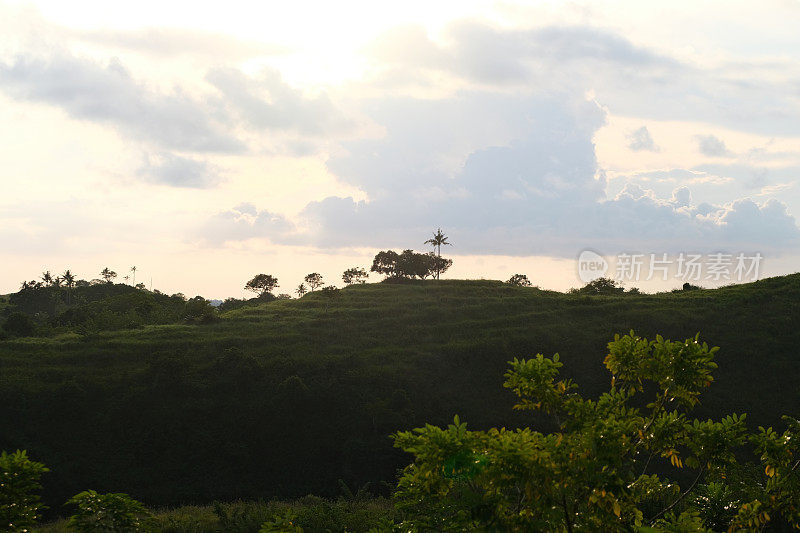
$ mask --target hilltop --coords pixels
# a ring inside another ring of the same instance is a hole
[[[79,490],[126,491],[152,505],[336,493],[340,479],[353,488],[368,482],[394,481],[396,469],[408,461],[390,446],[389,433],[429,423],[446,424],[456,412],[474,428],[543,423],[529,415],[511,411],[512,395],[501,387],[509,359],[560,352],[565,375],[576,380],[588,396],[607,389],[609,376],[602,365],[606,343],[616,334],[634,329],[639,335],[683,339],[700,333],[701,339],[720,347],[715,383],[704,396],[697,417],[747,411],[751,425],[777,424],[781,413],[800,413],[800,393],[796,384],[800,363],[800,274],[722,288],[650,295],[585,296],[509,286],[500,282],[450,280],[352,286],[327,296],[317,291],[297,300],[276,300],[223,312],[211,323],[138,325],[135,329],[72,331],[48,337],[13,338],[0,342],[0,449],[24,448],[52,469],[45,482],[47,500],[56,505]]]

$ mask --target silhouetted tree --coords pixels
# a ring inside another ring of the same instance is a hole
[[[531,283],[526,275],[522,274],[513,274],[506,283],[510,285],[524,287],[530,287]]]
[[[132,279],[132,283],[135,287],[136,284],[135,277],[137,269],[137,267],[136,266],[132,266],[130,270],[132,273],[133,281]]]
[[[72,289],[75,285],[75,277],[68,268],[63,274],[62,277],[64,284],[67,288],[67,304],[69,305],[71,302],[71,295]]]
[[[75,277],[68,268],[64,273],[63,272],[62,279],[64,284],[67,288],[71,288],[75,286]]]
[[[34,280],[30,280],[32,281],[24,281],[21,285],[21,291],[32,290],[42,288],[43,285],[42,282]]]
[[[366,282],[368,275],[364,268],[357,267],[353,267],[344,271],[342,278],[344,283],[348,285],[356,283],[362,284]]]
[[[425,240],[425,244],[429,244],[433,246],[437,253],[437,257],[441,257],[441,245],[452,245],[448,241],[448,239],[443,233],[439,227],[436,233],[434,233],[432,238],[426,241]],[[436,270],[436,279],[439,279],[440,271]]]
[[[246,283],[244,288],[257,293],[259,297],[263,297],[267,294],[270,294],[274,289],[278,287],[278,279],[269,274],[259,274]]]
[[[390,278],[418,278],[423,279],[445,271],[452,265],[452,260],[446,259],[431,253],[417,253],[412,250],[408,249],[399,254],[393,251],[381,251],[375,256],[371,270],[386,275]]]
[[[322,286],[323,284],[322,276],[318,273],[311,273],[305,276],[304,281],[308,284],[312,291]]]
[[[624,289],[618,282],[610,278],[601,277],[590,282],[580,289],[572,289],[570,293],[584,294],[607,295],[623,293]]]
[[[302,282],[295,290],[296,295],[297,294],[298,298],[302,298],[301,297],[308,292],[306,287]]]
[[[53,279],[53,278],[49,270],[43,273],[41,278],[43,282],[46,286],[48,286],[52,285]]]
[[[436,256],[431,253],[427,254],[431,259],[429,260],[432,265],[431,275],[434,271],[438,280],[440,274],[445,272],[453,265],[453,260],[451,259],[444,258],[440,256]]]
[[[100,274],[103,279],[106,283],[113,283],[113,279],[117,277],[117,273],[111,270],[107,267],[105,267],[101,272]]]
[[[371,271],[391,277],[397,277],[397,267],[399,256],[396,252],[389,250],[387,251],[380,251],[374,258]]]

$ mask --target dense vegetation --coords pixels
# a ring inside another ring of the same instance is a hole
[[[405,518],[396,531],[595,531],[612,532],[645,531],[699,533],[714,531],[752,531],[800,529],[800,421],[787,415],[784,433],[761,427],[754,433],[748,433],[744,414],[731,414],[717,420],[692,419],[690,412],[713,381],[716,347],[711,348],[696,337],[680,341],[644,339],[632,333],[610,341],[604,363],[612,377],[609,390],[595,400],[582,397],[575,382],[561,378],[559,354],[512,361],[504,385],[520,398],[514,409],[540,412],[551,417],[555,428],[549,434],[529,429],[472,431],[457,417],[445,430],[431,425],[395,434],[395,445],[414,455],[415,461],[405,468],[395,496]],[[759,462],[741,461],[748,450]],[[676,482],[676,475],[692,480],[683,485]]]
[[[51,286],[27,286],[18,292],[5,297],[5,304],[0,304],[0,339],[12,337],[47,336],[69,332],[88,335],[104,331],[139,328],[148,325],[180,323],[208,319],[213,316],[210,304],[199,296],[188,300],[181,294],[169,296],[156,291],[150,291],[123,284],[103,283],[73,287]]]
[[[435,281],[353,286],[339,291],[334,299],[317,290],[298,300],[278,300],[223,312],[206,324],[138,324],[136,328],[83,331],[66,326],[48,325],[50,337],[10,337],[0,343],[0,450],[23,449],[52,469],[44,478],[44,499],[55,513],[73,495],[90,487],[101,492],[126,492],[152,506],[264,498],[292,498],[311,493],[335,497],[342,481],[354,488],[372,481],[371,491],[387,494],[398,470],[409,458],[394,448],[388,434],[429,423],[445,426],[457,412],[479,430],[495,426],[548,428],[548,418],[508,410],[513,398],[501,387],[508,360],[540,352],[562,354],[563,375],[580,383],[584,396],[595,397],[608,388],[608,375],[598,369],[606,353],[605,343],[612,333],[634,329],[640,334],[684,338],[700,333],[709,344],[721,346],[716,382],[695,412],[700,417],[747,411],[749,425],[780,425],[779,415],[800,413],[800,395],[795,381],[800,365],[800,275],[795,275],[738,286],[655,295],[619,294],[605,295],[563,294],[489,281]],[[159,296],[139,290],[147,298]]]

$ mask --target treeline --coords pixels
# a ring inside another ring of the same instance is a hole
[[[0,338],[35,336],[46,336],[61,333],[73,332],[82,335],[89,335],[102,331],[139,328],[148,325],[183,323],[205,323],[213,320],[217,314],[208,301],[199,296],[189,299],[180,293],[169,295],[139,287],[107,281],[82,283],[77,281],[68,285],[30,281],[25,283],[19,292],[8,295],[0,305]]]
[[[385,276],[383,282],[401,282],[407,280],[433,278],[437,279],[452,266],[454,260],[441,257],[441,246],[451,245],[444,233],[439,229],[424,243],[433,246],[435,252],[419,253],[411,249],[406,249],[399,253],[392,250],[379,251],[374,258],[370,271]],[[274,290],[279,287],[278,278],[270,274],[260,273],[247,282],[243,289],[255,292],[259,298],[271,298]],[[321,287],[330,294],[338,290],[334,284],[325,286],[321,274],[314,272],[305,276],[303,281],[294,291],[298,298]],[[342,280],[345,285],[364,284],[370,275],[363,267],[355,266],[343,271]],[[241,307],[238,301],[232,298],[225,301],[228,308]],[[278,299],[288,299],[292,296],[287,293],[282,293],[277,296]],[[513,283],[514,278],[508,282],[519,286],[525,284]]]

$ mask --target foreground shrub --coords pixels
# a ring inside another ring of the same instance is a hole
[[[712,525],[723,530],[762,530],[767,526],[800,526],[800,422],[787,418],[788,429],[781,434],[769,428],[748,436],[744,415],[704,421],[687,419],[686,413],[699,402],[700,393],[711,384],[716,350],[695,339],[673,342],[659,337],[652,342],[631,334],[609,342],[605,366],[611,373],[611,389],[596,400],[581,398],[571,380],[559,378],[559,355],[512,361],[504,384],[521,398],[515,409],[539,411],[550,416],[557,430],[547,435],[530,429],[471,431],[457,418],[445,430],[431,425],[394,435],[396,446],[414,455],[414,463],[405,468],[396,493],[398,507],[410,517],[397,527],[398,531],[650,531],[702,532]],[[742,476],[734,451],[750,443],[762,461],[760,468],[768,481],[761,485],[757,476]],[[665,474],[687,480],[684,488],[667,478]]]
[[[40,517],[39,512],[44,508],[37,493],[41,488],[40,479],[42,474],[49,470],[41,463],[31,461],[27,456],[26,451],[17,450],[14,454],[7,454],[4,450],[0,455],[0,531],[20,533],[29,531]]]
[[[96,532],[121,533],[151,531],[152,517],[149,511],[138,501],[123,493],[117,493],[99,494],[91,489],[73,496],[67,503],[77,506],[77,512],[69,518],[68,527],[81,533]]]

